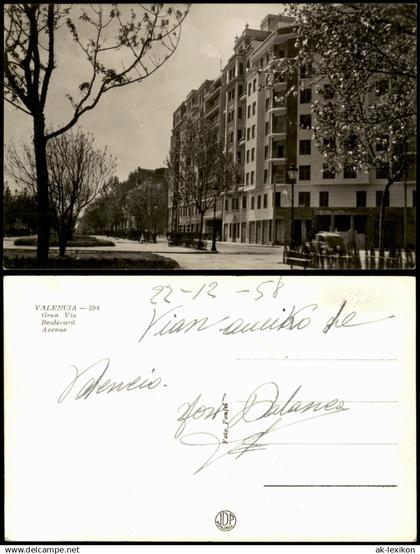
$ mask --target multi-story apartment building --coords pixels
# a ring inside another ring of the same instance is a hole
[[[205,81],[198,90],[193,90],[174,114],[172,141],[179,140],[179,130],[185,117],[198,116],[206,117],[217,127],[226,149],[240,168],[242,177],[238,187],[224,194],[217,207],[216,226],[222,240],[261,244],[287,244],[292,236],[291,187],[287,177],[287,168],[294,164],[299,170],[294,188],[293,235],[296,243],[311,239],[316,232],[322,230],[339,231],[348,242],[355,241],[360,247],[371,246],[377,241],[379,214],[382,193],[386,180],[380,172],[357,173],[349,166],[342,173],[333,174],[324,166],[323,157],[316,147],[313,138],[314,116],[311,112],[311,104],[316,98],[316,94],[303,72],[299,75],[299,91],[297,96],[283,94],[291,83],[277,82],[272,89],[265,87],[263,69],[274,58],[294,56],[295,37],[292,19],[279,15],[267,15],[262,22],[259,31],[246,26],[240,37],[235,38],[233,53],[216,81]],[[388,241],[401,246],[405,229],[408,244],[415,242],[415,213],[416,197],[415,168],[412,167],[405,183],[394,183],[387,200],[387,219]],[[171,226],[196,231],[198,220],[191,207],[176,204],[170,195],[169,207]],[[206,230],[212,229],[213,213],[206,215]]]

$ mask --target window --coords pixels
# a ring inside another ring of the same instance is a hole
[[[239,63],[239,75],[242,75],[243,73],[243,63]]]
[[[239,97],[242,96],[243,90],[243,85],[239,85],[238,88],[238,93]]]
[[[264,171],[264,184],[267,183],[268,177],[268,171],[266,168]]]
[[[253,195],[251,198],[251,209],[254,210],[255,206],[255,199]]]
[[[376,142],[376,151],[379,152],[383,152],[387,150],[389,143],[389,138],[388,136],[384,136],[382,137],[378,137],[377,141]]]
[[[319,203],[320,207],[328,207],[329,203],[329,192],[327,191],[321,191],[319,194]]]
[[[389,92],[389,82],[386,80],[379,80],[375,85],[375,97],[379,97]]]
[[[385,163],[379,164],[376,169],[376,179],[383,179],[388,178],[389,172],[389,168],[388,164]]]
[[[383,191],[376,191],[376,207],[380,207],[383,194]],[[385,207],[389,207],[389,191],[388,191],[384,199],[384,205]]]
[[[310,155],[311,153],[311,140],[300,140],[299,143],[299,154],[302,155]]]
[[[285,51],[280,49],[279,46],[280,45],[273,45],[273,57],[276,58],[284,58],[285,56]]]
[[[367,203],[367,196],[366,191],[356,191],[356,207],[361,208],[366,207]]]
[[[333,88],[330,84],[325,84],[323,88],[320,92],[320,95],[326,100],[330,100],[334,98],[335,94],[335,92]]]
[[[247,138],[248,142],[250,140],[250,136],[251,128],[247,128]]]
[[[261,209],[261,195],[258,195],[257,200],[257,209]]]
[[[266,194],[264,194],[263,199],[263,207],[266,208],[267,208],[268,204],[268,195]]]
[[[357,176],[357,172],[355,166],[352,164],[345,164],[343,172],[343,175],[345,179],[352,178],[356,178]]]
[[[280,192],[276,192],[275,195],[275,207],[277,208],[281,207],[281,194]]]
[[[268,146],[267,144],[264,148],[264,159],[268,159]]]
[[[246,209],[247,205],[247,198],[246,196],[242,196],[242,209]]]
[[[255,115],[256,111],[256,103],[255,101],[252,105],[252,115]]]
[[[311,178],[311,166],[309,165],[302,165],[300,166],[299,167],[299,180],[301,181],[306,180],[310,180]]]
[[[272,153],[273,158],[284,158],[284,144],[276,143],[274,143],[273,146],[273,155]]]
[[[325,179],[335,179],[335,171],[328,167],[328,164],[323,164],[322,178]]]
[[[268,98],[266,98],[265,103],[265,111],[267,112],[269,109],[269,105],[270,99]]]
[[[323,141],[324,149],[327,151],[335,151],[336,149],[336,143],[334,138],[324,138]]]
[[[248,88],[248,96],[249,96],[251,95],[252,85],[253,84],[249,83]]]
[[[254,161],[255,159],[255,148],[252,148],[251,153],[251,161]]]
[[[253,82],[253,91],[255,94],[256,90],[256,87],[257,79],[254,79]]]
[[[303,104],[311,103],[312,99],[312,89],[310,88],[306,88],[300,91],[300,103]]]
[[[241,151],[237,151],[237,162],[240,163],[241,161]]]
[[[227,197],[225,200],[225,211],[229,211],[229,200]]]
[[[238,119],[242,119],[242,107],[238,107],[238,110],[237,115]]]
[[[300,69],[300,75],[302,79],[308,78],[312,77],[312,67],[310,63],[306,63],[308,64],[303,64]]]
[[[247,117],[250,118],[251,114],[251,105],[248,105],[247,110]]]
[[[256,138],[255,137],[256,126],[254,124],[252,127],[252,138]]]
[[[279,183],[285,183],[285,168],[280,166],[274,166],[272,172],[272,183],[276,184]]]
[[[234,139],[234,132],[231,132],[229,138],[229,142],[232,143],[233,143]]]
[[[253,170],[251,173],[251,185],[254,185],[254,178],[255,174]]]
[[[347,153],[351,153],[357,148],[358,142],[356,135],[352,134],[350,134],[344,138],[343,144],[345,149]]]
[[[247,150],[246,153],[246,162],[249,163],[250,159],[250,150]]]
[[[237,139],[239,143],[242,139],[242,129],[238,129],[237,134]]]
[[[265,122],[265,135],[268,135],[269,133],[269,121]]]
[[[246,173],[246,186],[249,186],[249,173]]]
[[[300,128],[305,129],[311,129],[312,125],[311,116],[311,114],[301,114],[299,120],[299,124]]]
[[[299,206],[305,207],[309,207],[310,205],[310,192],[299,192],[298,198],[298,202]]]

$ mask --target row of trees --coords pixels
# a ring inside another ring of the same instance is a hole
[[[416,4],[380,3],[346,3],[338,4],[314,3],[310,4],[289,4],[288,12],[296,21],[296,57],[292,59],[275,59],[264,71],[267,87],[273,87],[276,82],[288,80],[291,84],[286,93],[296,95],[301,87],[314,86],[319,96],[312,106],[316,121],[313,131],[316,145],[324,156],[326,165],[335,172],[349,165],[356,170],[366,171],[379,169],[387,181],[383,191],[380,213],[380,251],[384,246],[385,200],[392,184],[406,178],[409,166],[413,165],[415,156],[417,63],[416,56]],[[304,78],[298,83],[297,74]]]
[[[14,3],[5,5],[4,28],[4,99],[17,109],[32,118],[33,132],[34,168],[36,172],[36,195],[38,215],[38,235],[37,258],[40,268],[48,265],[49,240],[52,215],[50,199],[47,146],[50,141],[66,133],[75,126],[84,114],[95,109],[103,96],[110,91],[135,83],[140,83],[154,73],[173,55],[180,41],[181,26],[189,10],[189,5],[141,4],[132,5],[80,4],[64,5],[54,4]],[[71,38],[76,52],[83,55],[87,75],[75,88],[73,92],[65,94],[71,109],[71,115],[67,121],[53,125],[46,121],[46,113],[51,95],[52,77],[59,61],[60,41],[64,39],[67,32]]]
[[[115,159],[104,150],[95,148],[94,136],[79,130],[69,132],[58,136],[48,142],[46,152],[47,167],[49,176],[48,197],[48,204],[51,228],[56,231],[59,241],[60,255],[64,255],[68,242],[72,237],[78,218],[82,212],[98,195],[112,177],[115,169]],[[16,183],[20,184],[24,192],[16,198],[25,198],[35,212],[31,216],[32,220],[39,224],[39,198],[37,194],[37,181],[36,160],[34,151],[30,144],[23,142],[19,145],[14,145],[9,148],[8,153],[6,170]]]
[[[27,190],[21,191],[16,189],[13,193],[6,182],[3,199],[3,221],[4,231],[6,235],[24,235],[36,232],[37,226],[37,208],[35,199]]]
[[[172,227],[176,229],[177,225],[176,219],[179,209],[183,206],[193,207],[199,216],[199,241],[201,241],[203,232],[204,217],[207,212],[215,208],[216,204],[222,193],[235,189],[240,179],[240,170],[238,165],[234,163],[230,152],[225,150],[223,142],[216,127],[203,118],[193,119],[187,118],[182,125],[178,133],[173,136],[168,163],[172,194],[171,200],[173,217]]]
[[[118,178],[113,178],[106,183],[95,200],[86,210],[80,222],[80,229],[85,232],[113,235],[140,236],[141,232],[161,233],[166,230],[167,216],[167,192],[166,169],[149,170],[138,168],[129,174],[127,180],[121,182]]]

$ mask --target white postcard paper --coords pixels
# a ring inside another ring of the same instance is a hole
[[[5,278],[5,402],[6,538],[21,541],[413,541],[416,537],[415,488],[415,279],[408,277],[214,276],[21,276]]]

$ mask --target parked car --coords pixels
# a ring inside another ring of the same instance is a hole
[[[323,255],[328,255],[337,254],[342,255],[346,253],[346,249],[342,238],[339,234],[331,232],[318,232],[315,236],[314,240],[312,241],[312,245],[315,253]]]

